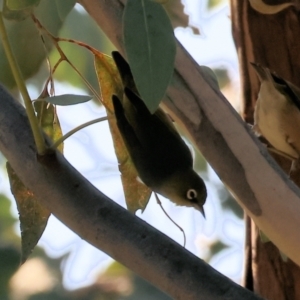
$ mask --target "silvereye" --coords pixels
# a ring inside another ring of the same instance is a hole
[[[261,82],[261,85],[255,109],[254,118],[254,130],[258,133],[263,135],[270,143],[274,148],[286,154],[295,160],[299,160],[300,150],[300,89],[291,83],[270,72],[269,68],[264,68],[257,64],[251,63],[256,71]]]
[[[123,102],[114,94],[113,102],[117,124],[119,130],[140,178],[144,184],[154,191],[168,198],[176,204],[183,206],[191,206],[197,209],[205,216],[203,206],[206,200],[207,193],[205,185],[203,181],[193,169],[193,161],[191,153],[189,149],[176,130],[174,126],[166,114],[160,108],[153,114],[151,114],[143,101],[139,98],[129,66],[122,56],[117,52],[113,52],[113,57],[120,73],[125,88],[124,93]]]

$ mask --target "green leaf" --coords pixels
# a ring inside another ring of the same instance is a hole
[[[157,108],[165,93],[173,74],[176,49],[175,39],[172,26],[168,17],[165,11],[161,5],[150,0],[128,0],[126,4],[123,18],[125,47],[128,59],[138,91],[149,109],[153,113]]]
[[[39,69],[47,54],[41,39],[40,34],[33,22],[32,18],[26,18],[25,20],[17,22],[13,22],[5,20],[5,24],[8,34],[9,40],[24,78],[24,80],[34,75]],[[57,35],[67,14],[73,7],[76,1],[64,0],[62,5],[61,3],[59,8],[53,0],[41,0],[39,6],[34,9],[35,16],[42,21],[42,23],[53,35]],[[7,88],[13,88],[15,84],[8,62],[6,58],[2,44],[0,43],[0,82],[4,84]],[[48,51],[53,47],[52,43],[46,37],[45,44]],[[62,15],[61,6],[63,5],[64,16]]]
[[[228,69],[221,67],[219,68],[215,68],[213,69],[213,73],[214,73],[217,79],[217,81],[221,90],[223,88],[227,85],[230,84],[231,80],[229,75],[228,73]]]
[[[25,20],[32,12],[34,10],[30,7],[26,9],[20,10],[10,10],[7,6],[7,1],[4,1],[3,4],[3,15],[5,19],[10,20],[21,21]]]
[[[259,230],[259,234],[261,242],[263,243],[267,243],[271,241],[265,233],[261,230]]]
[[[223,3],[225,3],[225,1],[223,0],[209,0],[207,3],[207,8],[211,10],[211,9],[215,8]]]
[[[93,97],[94,96],[84,95],[77,95],[69,94],[66,94],[62,95],[43,98],[42,100],[55,105],[65,106],[78,104],[86,102],[92,99]]]
[[[62,0],[64,1],[59,0],[55,0],[55,4],[58,15],[59,19],[60,17],[61,22],[63,22],[68,14],[69,14],[70,10],[71,7],[72,9],[76,2],[75,0]]]
[[[6,0],[7,4],[7,7],[11,10],[21,10],[36,6],[39,4],[40,0]]]
[[[11,202],[4,194],[0,194],[0,239],[3,243],[4,242],[15,240],[16,236],[14,232],[14,225],[17,220],[12,216],[11,211]]]
[[[1,272],[0,281],[0,299],[3,300],[7,300],[11,299],[10,294],[10,282],[11,278],[15,272],[16,272],[19,267],[20,263],[20,254],[16,247],[10,246],[3,243],[1,243],[0,246],[0,268]]]
[[[218,253],[227,248],[229,248],[229,246],[221,241],[222,240],[216,240],[210,244],[210,246],[211,258],[217,254]]]
[[[47,224],[48,219],[51,213],[44,207],[40,203],[33,193],[24,185],[18,176],[12,168],[8,162],[6,165],[10,183],[11,189],[16,201],[19,214],[21,231],[22,245],[22,249],[21,262],[24,263],[27,259],[38,242]]]
[[[96,24],[94,20],[85,11],[84,13],[74,9],[69,14],[60,32],[60,37],[66,37],[83,42],[105,53],[109,53],[114,49],[115,49],[101,30]],[[96,91],[99,91],[99,87],[97,77],[94,71],[94,60],[90,52],[83,48],[71,43],[60,43],[60,47],[68,58],[76,67],[87,81],[91,84]],[[62,63],[56,71],[55,70],[54,78],[60,81],[68,82],[73,86],[75,86],[85,90],[89,93],[89,91],[83,81],[73,69],[66,63]],[[58,51],[53,51],[50,55],[50,60],[55,63],[60,57]],[[65,1],[57,0],[61,3]]]
[[[217,76],[216,75],[212,69],[206,66],[202,65],[200,67],[205,74],[206,76],[210,78],[212,83],[215,88],[219,90],[220,89]]]

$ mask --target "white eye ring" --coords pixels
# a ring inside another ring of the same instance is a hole
[[[197,193],[195,189],[190,189],[188,190],[186,195],[189,200],[191,200],[197,198]]]

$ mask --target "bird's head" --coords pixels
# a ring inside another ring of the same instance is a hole
[[[196,172],[192,168],[187,170],[178,172],[169,177],[157,190],[158,193],[169,199],[177,205],[182,206],[193,207],[197,210],[201,212],[204,217],[205,217],[203,206],[206,200],[207,194],[206,188],[204,182]]]

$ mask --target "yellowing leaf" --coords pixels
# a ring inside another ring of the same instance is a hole
[[[108,121],[115,149],[116,154],[119,164],[119,169],[121,173],[121,178],[128,210],[134,213],[139,209],[144,210],[149,200],[151,194],[151,190],[143,184],[137,180],[137,172],[131,160],[116,123],[113,112],[112,95],[115,94],[121,99],[123,98],[123,89],[118,70],[112,58],[99,52],[100,53],[95,53],[95,67],[101,91],[103,104],[105,105],[108,117]]]
[[[7,163],[7,168],[11,189],[16,201],[19,213],[20,225],[21,229],[22,249],[21,261],[24,263],[36,245],[45,229],[50,213],[45,207],[43,207],[35,196],[22,182],[18,176],[11,167],[9,163]],[[44,101],[35,101],[34,106],[36,111],[39,124],[46,134],[53,140],[59,139],[62,135],[60,126],[54,106]],[[63,143],[58,147],[61,152],[63,151]],[[47,93],[43,93],[41,97],[46,96]]]
[[[52,140],[53,141],[55,141],[62,137],[62,133],[59,121],[57,117],[55,106],[44,101],[36,101],[34,104],[35,109],[37,113],[37,117],[39,121],[39,124],[43,130]],[[59,151],[63,152],[63,144],[61,144],[57,147]]]
[[[20,223],[21,231],[22,247],[21,262],[24,263],[27,259],[36,245],[45,229],[50,213],[45,207],[43,207],[33,193],[24,185],[15,172],[11,167],[9,163],[6,165],[10,183],[11,189],[16,201],[19,214]]]
[[[222,0],[209,0],[207,3],[207,8],[209,9],[213,9],[218,6],[224,3],[226,3],[226,1]]]
[[[252,8],[262,14],[274,14],[278,13],[287,8],[294,5],[296,4],[292,1],[291,1],[288,3],[283,3],[275,5],[270,5],[266,4],[263,0],[249,0],[249,2]]]
[[[95,67],[98,80],[101,92],[102,98],[103,103],[109,113],[113,113],[112,95],[114,94],[121,98],[123,94],[123,89],[119,73],[115,64],[113,58],[100,52],[94,53],[95,63]]]

